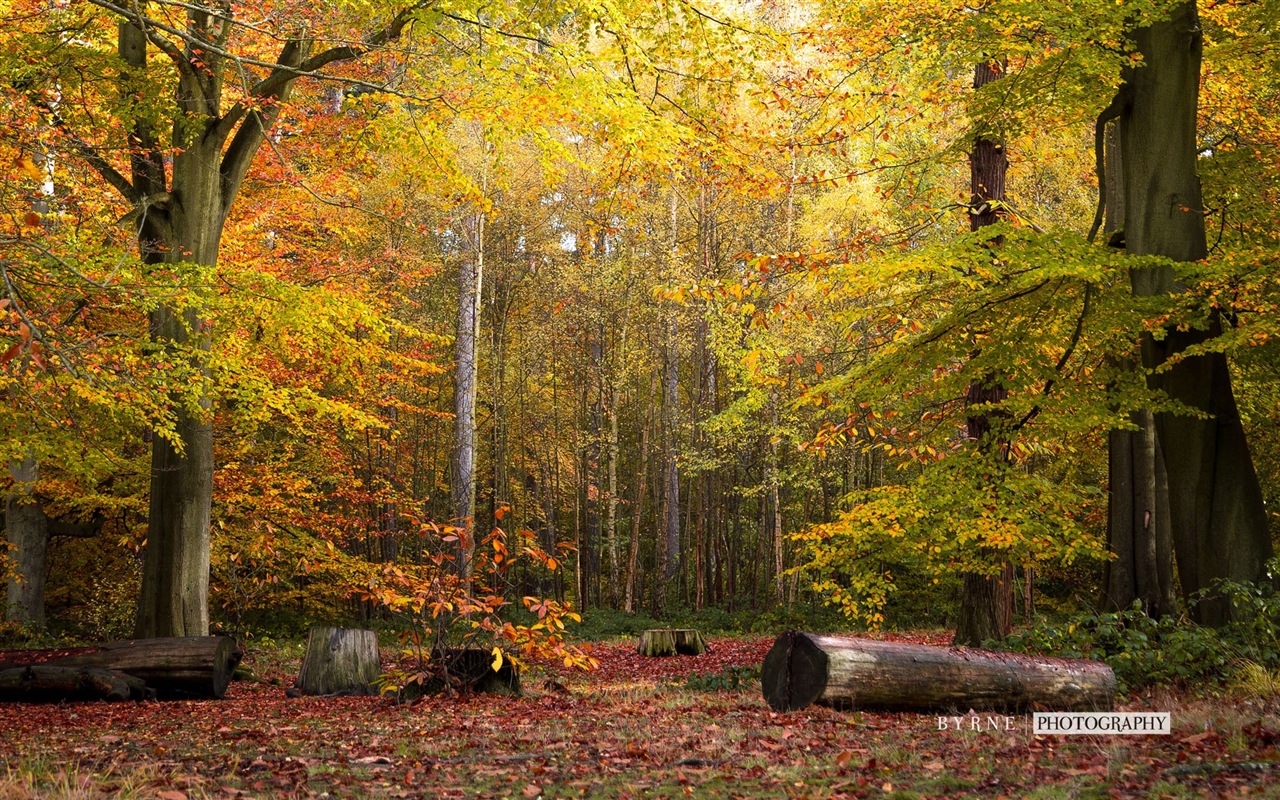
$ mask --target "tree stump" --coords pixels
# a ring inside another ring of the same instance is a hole
[[[369,630],[328,627],[313,627],[310,631],[306,651],[295,687],[301,695],[373,695],[378,693],[375,683],[381,672],[379,647],[376,633]]]
[[[815,703],[842,708],[930,711],[955,710],[1107,710],[1113,707],[1116,684],[1112,669],[1103,663],[1088,660],[1035,657],[967,648],[939,647],[787,632],[780,635],[763,662],[762,685],[765,699],[774,710],[794,711]]]
[[[506,656],[495,670],[493,652],[479,648],[447,648],[433,653],[430,665],[430,676],[419,689],[424,694],[453,693],[478,693],[517,696],[522,694],[519,669],[516,663]],[[409,695],[402,694],[402,699],[412,698],[412,689]]]
[[[652,657],[682,655],[701,655],[709,649],[700,633],[693,629],[651,629],[643,632],[636,651],[643,655]]]

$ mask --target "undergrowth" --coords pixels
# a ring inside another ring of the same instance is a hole
[[[1028,629],[1014,633],[1001,642],[988,642],[989,646],[1021,652],[1100,660],[1113,668],[1121,692],[1162,685],[1191,686],[1221,686],[1233,680],[1238,684],[1265,684],[1258,677],[1280,671],[1280,595],[1273,586],[1223,581],[1194,599],[1199,603],[1209,596],[1225,598],[1232,606],[1232,620],[1218,629],[1197,625],[1185,617],[1152,618],[1143,611],[1140,601],[1122,611],[1081,616],[1066,622],[1041,622]]]

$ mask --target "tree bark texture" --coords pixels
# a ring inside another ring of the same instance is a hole
[[[84,652],[48,659],[37,665],[70,669],[91,668],[124,674],[140,681],[161,699],[202,698],[222,699],[243,654],[229,636],[157,638],[111,642]],[[20,665],[0,665],[0,669],[9,669]]]
[[[317,626],[310,629],[305,656],[294,687],[302,694],[323,696],[338,695],[376,695],[378,691],[375,685],[381,673],[381,665],[377,634],[369,630]]]
[[[1113,671],[1101,662],[1025,656],[957,647],[947,648],[790,632],[779,635],[762,664],[763,697],[777,711],[795,711],[816,703],[841,708],[929,711],[1004,710],[1107,710],[1113,706],[1116,687]]]
[[[1109,476],[1110,496],[1108,508],[1109,549],[1117,556],[1108,565],[1104,586],[1104,608],[1121,611],[1139,599],[1147,613],[1156,617],[1176,612],[1172,567],[1172,534],[1169,522],[1167,479],[1152,412],[1144,410],[1131,415],[1137,430],[1114,430],[1109,433]]]
[[[987,640],[1004,638],[1010,629],[1013,603],[1013,566],[1005,563],[996,577],[974,573],[962,573],[955,644],[976,646]],[[975,137],[970,157],[971,175],[970,225],[973,232],[1001,220],[1006,193],[1007,153],[1003,143],[991,133],[983,131]],[[966,423],[968,437],[978,448],[1002,459],[1008,443],[999,440],[1000,432],[994,429],[992,410],[968,411]],[[1008,394],[998,375],[987,374],[967,388],[966,409],[1001,403]],[[983,62],[975,67],[973,87],[976,91],[1003,76],[1003,65],[995,62]]]
[[[39,476],[39,467],[36,458],[30,457],[20,461],[11,462],[9,469],[15,485],[5,502],[5,528],[17,573],[8,578],[5,618],[9,621],[36,628],[43,628],[45,624],[44,591],[47,572],[48,546],[48,521],[43,509],[34,496],[34,488]]]
[[[0,702],[22,702],[26,703],[91,701],[96,700],[112,701],[143,700],[155,695],[142,680],[117,671],[93,667],[79,667],[38,664],[0,670]]]
[[[642,655],[652,657],[683,655],[697,656],[707,652],[708,648],[700,632],[693,629],[651,629],[643,631],[637,646],[637,652]]]
[[[458,307],[455,348],[454,431],[451,464],[451,493],[454,522],[461,530],[456,557],[457,573],[463,580],[467,579],[474,550],[475,482],[475,413],[478,360],[477,346],[482,273],[479,259],[466,258],[458,268]]]
[[[1184,596],[1210,586],[1215,579],[1259,580],[1272,549],[1263,499],[1235,400],[1226,358],[1218,352],[1184,358],[1153,377],[1154,385],[1176,400],[1205,413],[1206,419],[1168,413],[1158,414],[1155,421],[1168,479],[1172,536]],[[1196,261],[1208,255],[1197,163],[1197,106],[1203,40],[1195,2],[1178,5],[1167,20],[1136,31],[1133,36],[1144,63],[1127,76],[1120,122],[1125,211],[1124,244],[1135,255],[1162,255],[1178,261]],[[1221,333],[1222,319],[1215,311],[1204,330],[1168,330],[1162,340],[1146,337],[1143,344],[1144,365],[1152,370]],[[1150,296],[1183,290],[1170,267],[1135,270],[1131,273],[1134,295]],[[1219,625],[1229,617],[1229,608],[1220,600],[1200,604],[1196,610],[1201,622]]]

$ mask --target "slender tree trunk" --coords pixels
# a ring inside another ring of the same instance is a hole
[[[605,528],[607,539],[610,583],[609,602],[611,607],[617,608],[619,597],[620,571],[617,536],[619,434],[618,406],[621,399],[616,374],[610,384],[609,403],[609,429],[607,449],[607,462],[608,498],[606,508]],[[625,344],[625,324],[623,330],[623,341]]]
[[[664,351],[663,394],[663,492],[664,532],[662,552],[663,560],[662,576],[665,581],[670,581],[680,569],[680,498],[677,453],[679,418],[679,399],[678,390],[679,366],[678,321],[674,309],[669,309],[666,323]],[[673,186],[670,198],[670,268],[674,272],[678,246],[677,227],[677,195]]]
[[[778,399],[776,391],[770,397],[770,419],[771,425],[769,447],[769,480],[770,502],[772,510],[771,533],[773,556],[774,590],[776,600],[780,605],[785,603],[784,584],[784,573],[785,569],[782,509],[780,495],[780,480],[778,431],[779,427]]]
[[[451,494],[454,523],[460,528],[456,557],[457,574],[464,581],[469,581],[475,542],[476,477],[475,472],[475,414],[478,360],[477,348],[483,280],[483,260],[484,214],[476,213],[474,220],[474,248],[470,257],[462,259],[458,274],[458,305],[455,350],[454,427],[451,467]]]
[[[1172,398],[1206,414],[1204,419],[1169,413],[1157,414],[1155,424],[1168,479],[1172,536],[1184,596],[1208,587],[1219,577],[1251,582],[1260,579],[1272,549],[1265,507],[1235,400],[1226,358],[1218,352],[1182,358],[1155,378],[1155,384]],[[1179,5],[1167,20],[1133,32],[1144,65],[1128,74],[1120,120],[1125,206],[1125,246],[1134,255],[1162,255],[1178,261],[1196,261],[1208,255],[1197,165],[1197,116],[1202,38],[1195,2]],[[1225,321],[1215,311],[1204,330],[1169,329],[1163,339],[1144,338],[1144,365],[1150,370],[1219,335]],[[1145,297],[1184,290],[1169,267],[1134,270],[1131,274],[1134,294]],[[1202,623],[1222,624],[1231,611],[1224,601],[1209,601],[1196,608]]]
[[[648,485],[650,432],[652,425],[653,397],[656,393],[656,378],[649,394],[651,399],[646,406],[646,414],[642,425],[639,452],[640,463],[636,488],[633,503],[626,582],[624,610],[631,613],[635,610],[635,598],[640,545],[640,535],[644,504]]]

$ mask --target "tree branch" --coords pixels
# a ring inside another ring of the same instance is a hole
[[[88,0],[91,4],[120,17],[140,30],[150,42],[170,58],[178,70],[189,77],[195,77],[194,71],[179,48],[172,42],[155,34],[155,30],[162,30],[188,42],[192,37],[183,31],[161,23],[141,13],[140,7],[127,8],[105,0]]]
[[[1108,122],[1119,117],[1127,101],[1127,93],[1122,86],[1109,105],[1099,114],[1095,123],[1094,138],[1095,160],[1095,169],[1098,185],[1098,196],[1094,219],[1087,237],[1088,242],[1093,243],[1103,223],[1106,204],[1105,139],[1105,129]]]

